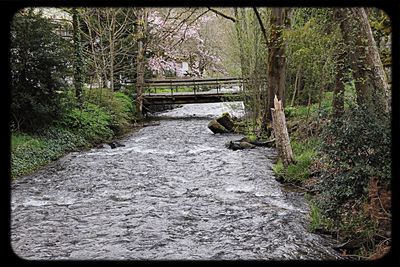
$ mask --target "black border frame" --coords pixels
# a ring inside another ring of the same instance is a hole
[[[2,86],[0,98],[3,103],[0,107],[3,138],[0,139],[1,166],[3,171],[0,188],[5,192],[1,194],[2,220],[5,224],[1,228],[2,253],[9,264],[21,266],[30,265],[46,265],[95,264],[96,266],[108,264],[150,264],[154,263],[191,264],[223,263],[230,264],[284,264],[331,265],[344,265],[348,266],[359,265],[371,266],[378,264],[384,266],[388,265],[399,266],[400,262],[399,236],[399,191],[399,146],[400,142],[399,131],[400,114],[399,109],[399,81],[400,73],[399,64],[400,60],[399,56],[400,40],[399,30],[400,24],[400,1],[394,0],[282,0],[245,0],[227,1],[193,0],[189,2],[174,0],[74,0],[67,1],[57,0],[0,0],[1,13],[0,20],[0,30],[4,45],[0,51]],[[145,7],[181,7],[185,6],[196,7],[206,6],[223,7],[249,7],[253,6],[268,7],[280,6],[303,7],[374,7],[384,10],[391,19],[392,25],[392,146],[392,247],[389,253],[380,259],[372,261],[289,261],[193,261],[189,260],[175,261],[102,261],[51,260],[47,261],[29,261],[18,257],[12,250],[10,232],[11,220],[11,209],[10,205],[11,197],[10,156],[10,131],[9,127],[10,115],[10,90],[9,41],[10,23],[15,12],[22,8],[31,6],[44,7],[66,7],[71,6],[116,7],[120,6]]]

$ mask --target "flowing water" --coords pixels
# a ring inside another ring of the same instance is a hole
[[[126,146],[113,149],[106,147],[71,153],[34,174],[17,179],[12,185],[11,220],[11,245],[17,255],[26,259],[102,259],[125,260],[158,259],[247,260],[264,259],[338,259],[338,255],[330,248],[332,241],[308,231],[308,207],[301,193],[285,191],[275,179],[271,168],[277,153],[272,148],[258,147],[250,150],[234,151],[225,148],[223,143],[242,137],[234,134],[215,135],[206,127],[210,119],[224,111],[232,111],[223,103],[188,105],[162,114],[157,126],[144,127],[119,141]]]

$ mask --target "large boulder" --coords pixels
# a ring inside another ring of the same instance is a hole
[[[218,117],[216,120],[219,124],[223,126],[224,128],[230,132],[233,132],[234,130],[235,125],[232,118],[229,113],[225,112],[227,113],[223,113],[222,116]]]
[[[214,134],[219,133],[229,133],[229,131],[216,120],[215,119],[209,122],[208,127]]]

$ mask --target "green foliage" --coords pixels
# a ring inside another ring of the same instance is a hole
[[[11,141],[12,148],[11,153],[11,172],[12,178],[26,173],[35,170],[37,166],[47,162],[42,156],[46,147],[45,141],[38,137],[32,137],[28,135],[24,134],[13,134]]]
[[[275,174],[286,182],[296,183],[300,183],[306,180],[310,175],[310,167],[313,161],[319,142],[318,138],[310,138],[304,141],[300,141],[292,140],[291,143],[294,156],[296,163],[288,165],[285,169],[280,159],[273,167]]]
[[[12,100],[11,105],[12,123],[13,127],[28,131],[32,131],[40,127],[46,126],[53,120],[63,115],[60,106],[61,90],[65,85],[65,79],[69,71],[69,58],[70,50],[69,43],[60,37],[55,32],[55,27],[49,19],[42,17],[40,13],[34,12],[33,9],[24,9],[16,13],[11,24],[10,62],[11,64],[11,94]]]
[[[15,131],[12,135],[11,170],[13,178],[29,173],[50,162],[57,159],[65,153],[106,141],[113,137],[116,133],[115,128],[123,128],[127,126],[125,124],[134,109],[133,105],[129,97],[122,93],[114,93],[112,103],[107,101],[98,101],[108,108],[108,111],[104,108],[89,102],[85,103],[82,109],[76,108],[76,100],[74,96],[74,92],[72,90],[64,94],[62,106],[65,111],[62,117],[57,120],[52,126],[35,130],[35,134],[27,134]],[[113,123],[124,123],[123,125],[113,125]],[[121,117],[116,119],[115,114]]]
[[[375,177],[387,184],[390,184],[391,172],[391,144],[390,119],[388,115],[367,112],[363,107],[354,107],[352,111],[347,111],[341,121],[333,121],[329,127],[327,127],[323,135],[324,141],[320,155],[321,161],[325,167],[322,171],[321,180],[319,187],[321,194],[319,203],[320,207],[330,215],[334,216],[337,209],[341,204],[352,199],[359,198],[367,193],[367,187],[371,177]]]
[[[111,119],[109,123],[110,128],[117,134],[123,133],[129,125],[131,121],[135,119],[134,114],[135,110],[131,98],[127,95],[121,92],[115,92],[115,93],[108,89],[85,89],[84,92],[84,99],[90,103],[97,105],[109,114]]]
[[[109,127],[111,123],[112,119],[110,115],[103,109],[95,105],[90,103],[86,103],[83,109],[74,108],[70,112],[66,114],[62,121],[59,123],[65,127],[69,127],[73,129],[86,139],[92,142],[98,142],[112,137],[113,133]]]
[[[120,101],[122,108],[122,112],[126,114],[134,114],[135,110],[135,107],[131,98],[126,94],[122,92],[116,92],[115,91],[114,96],[119,103]]]
[[[249,141],[253,142],[257,140],[257,136],[256,135],[251,133],[252,134],[248,134],[247,137],[249,140]]]
[[[321,103],[322,104],[316,103],[309,106],[305,106],[301,105],[293,107],[285,107],[284,111],[287,119],[294,119],[299,120],[308,118],[313,117],[322,117],[326,118],[331,113],[332,105],[332,101],[333,93],[331,92],[325,92],[323,95]]]
[[[290,118],[294,117],[294,113],[296,110],[296,108],[295,107],[287,106],[289,107],[285,107],[284,110],[285,116],[286,118]]]
[[[378,225],[374,221],[370,219],[370,214],[367,214],[359,210],[358,211],[350,210],[343,211],[341,208],[342,215],[341,220],[336,222],[336,226],[338,230],[338,234],[342,236],[347,237],[347,239],[358,240],[359,246],[358,251],[355,251],[355,254],[363,254],[368,256],[367,250],[371,251],[375,246],[375,240],[383,238],[379,233]]]
[[[313,201],[309,201],[310,205],[310,218],[309,229],[313,232],[314,232],[322,230],[331,230],[333,227],[333,221],[322,214],[320,209]]]
[[[288,62],[288,77],[290,82],[288,84],[287,96],[294,94],[294,86],[297,72],[300,68],[300,78],[302,86],[298,90],[296,98],[296,103],[304,105],[310,100],[312,104],[318,102],[323,90],[333,84],[335,77],[335,53],[340,35],[336,24],[327,21],[332,15],[332,9],[299,8],[293,10],[293,18],[292,29],[285,33],[288,46],[287,52]]]
[[[34,171],[46,164],[58,158],[68,151],[72,151],[78,148],[89,145],[89,143],[79,134],[69,129],[51,126],[51,128],[43,129],[34,135],[30,135],[22,133],[13,133],[11,143],[11,176],[14,178]]]
[[[368,17],[370,24],[372,32],[373,32],[374,38],[377,43],[382,63],[385,65],[390,65],[392,62],[390,42],[388,42],[392,31],[392,27],[391,22],[389,17],[384,10],[379,9],[375,8],[368,9]]]

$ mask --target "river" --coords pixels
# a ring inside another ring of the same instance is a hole
[[[234,152],[224,147],[225,142],[242,137],[234,134],[214,135],[207,127],[209,120],[226,110],[240,117],[242,112],[240,103],[236,103],[235,110],[223,103],[188,105],[161,114],[155,121],[160,125],[144,127],[120,140],[125,146],[112,149],[108,146],[68,154],[37,172],[12,182],[11,201],[11,245],[17,255],[25,259],[58,259],[88,260],[95,259],[120,260],[223,260],[338,259],[337,253],[331,247],[333,242],[327,238],[308,232],[309,209],[302,193],[284,190],[274,177],[272,166],[276,153],[274,149],[262,147]]]

